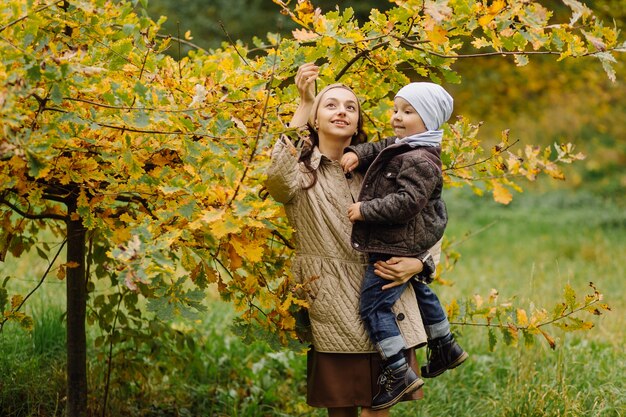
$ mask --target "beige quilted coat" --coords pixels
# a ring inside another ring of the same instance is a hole
[[[311,189],[303,190],[311,182],[311,178],[302,164],[297,161],[298,151],[287,137],[282,136],[273,147],[266,185],[273,198],[284,204],[287,216],[295,232],[296,255],[293,264],[293,276],[305,285],[310,306],[309,313],[312,327],[313,343],[317,351],[343,353],[375,352],[358,315],[359,292],[366,264],[365,255],[354,250],[350,244],[351,225],[347,216],[348,205],[357,199],[362,179],[358,174],[347,180],[337,160],[332,162],[315,148],[310,164],[317,172],[317,182]],[[399,327],[409,347],[421,345],[427,341],[412,287],[409,285],[395,307]],[[437,249],[432,255],[438,262],[440,246],[436,245]]]

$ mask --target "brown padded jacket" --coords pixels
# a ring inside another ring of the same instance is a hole
[[[355,152],[359,159],[358,171],[366,171],[358,201],[362,202],[360,210],[364,220],[355,222],[351,237],[353,247],[360,252],[377,253],[400,256],[418,256],[426,251],[442,238],[447,222],[447,213],[445,204],[441,197],[443,182],[441,171],[440,148],[423,146],[414,148],[405,143],[395,144],[395,136],[380,141],[348,147],[346,151]]]

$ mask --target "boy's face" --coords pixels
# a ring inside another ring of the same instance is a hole
[[[394,100],[394,108],[391,120],[391,124],[394,130],[395,135],[399,138],[403,138],[412,135],[428,131],[421,117],[413,107],[403,98],[397,96]]]

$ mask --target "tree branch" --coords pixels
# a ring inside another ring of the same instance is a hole
[[[375,50],[380,48],[389,44],[389,40],[378,44],[368,49],[362,50],[358,53],[339,71],[335,77],[335,81],[339,81],[352,65],[354,65],[358,60],[367,55]]]
[[[158,218],[152,211],[152,210],[149,206],[148,202],[149,201],[144,198],[137,196],[131,196],[127,197],[120,195],[116,196],[116,201],[127,202],[137,202],[143,206],[151,217],[155,220],[159,219]]]
[[[229,42],[234,49],[237,54],[248,67],[252,68],[246,58],[242,55],[237,47],[236,43],[233,41],[226,29],[222,21],[220,19],[219,24],[220,26],[227,38]],[[259,75],[257,71],[252,71],[256,74]]]
[[[35,10],[31,13],[23,16],[13,21],[8,23],[5,25],[0,27],[0,33],[6,29],[28,18],[33,14],[36,14],[59,3],[62,3],[62,0],[58,1],[54,1],[51,3],[41,7],[40,8]]]
[[[561,55],[561,52],[553,51],[497,51],[481,53],[470,54],[448,55],[439,53],[406,43],[402,43],[408,46],[421,51],[441,58],[448,59],[481,58],[481,57],[502,56],[527,55]],[[584,57],[593,55],[599,52],[588,52],[575,57]],[[614,48],[606,50],[613,52]]]
[[[21,302],[16,308],[11,310],[11,312],[16,312],[20,310],[20,309],[31,295],[42,285],[44,281],[61,252],[63,248],[67,241],[66,237],[61,244],[57,252],[48,266],[46,270],[36,286],[23,298]],[[0,333],[2,330],[4,325],[7,321],[9,317],[5,317],[0,323]]]
[[[67,221],[68,217],[54,213],[31,214],[24,211],[19,208],[15,205],[9,202],[4,199],[0,199],[0,204],[3,204],[7,206],[15,212],[23,217],[27,219],[34,220],[58,220]]]
[[[179,44],[183,44],[204,52],[208,54],[210,52],[205,49],[195,44],[185,40],[178,37],[174,37],[169,35],[165,35],[157,34],[155,36],[159,38],[166,39],[171,39],[179,43]]]
[[[274,59],[270,78],[266,84],[266,96],[263,111],[253,146],[246,165],[232,197],[227,205],[229,208],[236,197],[243,182],[250,168],[250,166],[257,151],[258,145],[264,126],[268,108],[269,100],[271,96],[271,85],[274,79],[277,59],[278,48],[275,48]]]
[[[152,111],[166,113],[186,113],[208,109],[214,110],[216,106],[203,106],[174,110],[165,108],[145,107],[121,106],[116,106],[97,102],[92,100],[72,97],[63,97],[64,100],[80,102],[103,108],[115,110],[142,111]],[[255,101],[253,99],[243,99],[239,100],[233,101],[224,100],[223,103],[234,104],[238,104]]]
[[[272,230],[271,234],[276,237],[287,247],[293,250],[295,247],[290,243],[288,239],[279,232],[275,230]]]
[[[475,166],[480,165],[494,158],[494,156],[501,154],[509,149],[519,142],[519,140],[515,140],[515,141],[509,144],[505,147],[499,150],[495,153],[488,157],[478,161],[476,161],[464,166],[450,166],[443,171],[454,170],[469,168]]]
[[[465,322],[449,322],[454,325],[469,326],[480,327],[503,328],[508,328],[513,325],[517,330],[529,330],[531,326],[518,326],[512,323],[501,323],[503,322],[493,323],[489,322],[485,323],[477,323],[469,322],[463,321]],[[599,302],[599,298],[595,298],[590,302],[578,307],[578,308],[572,310],[566,314],[563,314],[558,317],[536,325],[533,327],[538,329],[557,322],[575,314]]]

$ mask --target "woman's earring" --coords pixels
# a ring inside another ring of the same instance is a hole
[[[320,129],[319,128],[318,122],[319,121],[315,120],[314,125],[314,127],[316,131]]]

